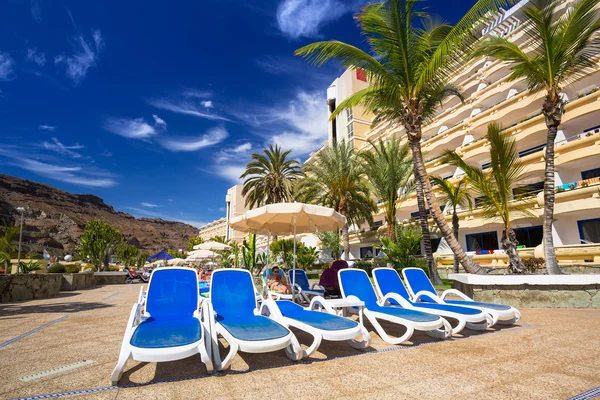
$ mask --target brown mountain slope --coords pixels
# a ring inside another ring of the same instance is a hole
[[[186,247],[189,237],[198,235],[198,229],[190,225],[179,222],[162,220],[157,218],[136,218],[129,214],[117,211],[98,197],[90,194],[72,194],[47,185],[6,175],[0,174],[0,221],[10,224],[18,223],[19,214],[15,207],[20,206],[28,207],[24,217],[23,241],[31,252],[41,252],[44,247],[58,254],[72,253],[87,222],[93,219],[100,219],[120,230],[130,244],[134,244],[144,251],[155,252],[163,248],[181,249]]]

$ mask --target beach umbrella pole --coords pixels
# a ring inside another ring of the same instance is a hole
[[[267,238],[267,245],[266,258],[265,273],[264,286],[263,295],[265,299],[268,297],[268,283],[267,285],[268,277],[269,261],[270,241],[270,233],[269,231]]]
[[[294,214],[293,219],[294,234],[293,249],[293,256],[292,287],[292,301],[295,302],[295,286],[296,258],[296,217]]]

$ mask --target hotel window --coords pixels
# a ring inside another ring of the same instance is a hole
[[[532,247],[536,247],[542,243],[543,235],[543,226],[534,226],[532,227],[518,228],[514,229],[519,246]]]
[[[373,258],[373,250],[374,252],[373,246],[370,246],[366,247],[361,247],[360,250],[360,258],[363,259],[369,259]]]
[[[580,238],[583,243],[600,243],[600,218],[584,220],[577,221],[579,232]]]
[[[497,232],[484,232],[474,234],[466,235],[467,251],[495,250],[498,249],[498,239]]]
[[[347,135],[348,139],[349,139],[353,138],[354,134],[354,128],[353,123],[350,123],[347,127]]]
[[[596,178],[600,177],[600,168],[590,169],[592,170],[583,171],[581,172],[582,178],[582,180],[593,179],[591,178]]]
[[[349,109],[346,109],[347,122],[349,123],[350,122],[353,120],[353,110],[351,108],[347,108]]]

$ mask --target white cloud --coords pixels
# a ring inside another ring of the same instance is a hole
[[[47,131],[52,132],[56,131],[56,126],[44,125],[40,125],[39,124],[38,129]]]
[[[217,211],[221,212],[225,212],[227,210],[223,207],[221,207],[217,209],[219,210]]]
[[[29,48],[27,49],[27,53],[26,60],[34,63],[41,67],[44,66],[46,62],[46,58],[45,53],[41,52],[39,52],[35,47],[33,48]]]
[[[182,93],[183,97],[194,98],[202,99],[204,98],[208,98],[212,97],[213,93],[211,91],[207,91],[199,90],[191,88],[186,88]]]
[[[362,4],[367,1],[364,0],[284,0],[278,6],[276,15],[279,29],[288,36],[295,39],[302,37],[314,37],[319,35],[319,31],[323,26],[347,13],[354,11]]]
[[[71,79],[75,86],[79,85],[85,77],[89,69],[97,65],[98,58],[105,46],[104,40],[100,30],[94,30],[92,33],[92,40],[88,42],[79,31],[69,10],[69,15],[78,34],[69,40],[73,54],[69,55],[56,55],[54,60],[56,65],[64,65],[67,76]]]
[[[217,127],[209,130],[203,135],[198,137],[171,137],[158,140],[161,145],[167,149],[174,152],[185,151],[196,151],[206,147],[212,146],[221,142],[229,135],[226,129],[222,127]]]
[[[131,211],[134,216],[144,218],[159,218],[164,220],[181,222],[187,224],[191,225],[198,228],[206,224],[206,222],[179,218],[153,211],[141,208],[135,207],[127,207],[127,209]]]
[[[148,124],[143,118],[130,119],[122,118],[109,118],[105,121],[104,128],[108,131],[132,139],[147,139],[157,134],[158,132],[156,128]]]
[[[14,72],[14,65],[15,63],[11,56],[7,53],[0,52],[0,81],[9,81],[15,79],[16,76]]]
[[[252,147],[252,144],[250,143],[245,143],[234,147],[231,151],[234,153],[241,153],[249,151]]]
[[[202,101],[200,104],[206,108],[214,108],[213,102],[210,100],[205,100],[207,101]]]
[[[253,148],[252,143],[247,142],[236,146],[224,148],[219,151],[214,160],[218,163],[223,163],[230,160],[235,160],[239,162],[239,160],[245,161],[250,155],[250,153]]]
[[[155,204],[147,202],[141,202],[141,206],[150,208],[154,208],[159,207],[157,204]]]
[[[240,184],[244,182],[239,178],[245,172],[245,165],[242,166],[238,165],[221,165],[210,171],[234,184]]]
[[[42,21],[41,14],[41,0],[31,0],[30,5],[30,9],[33,20],[39,23],[40,22]]]
[[[84,146],[78,144],[67,146],[61,143],[57,138],[53,137],[51,143],[44,141],[41,145],[44,149],[63,155],[67,155],[73,158],[80,158],[83,156],[79,153],[72,151],[75,150],[84,149]]]
[[[197,102],[197,100],[189,100],[156,99],[151,99],[147,102],[152,106],[161,109],[180,114],[193,116],[210,120],[231,121],[231,120],[225,117],[213,113],[207,110],[214,107],[212,101],[203,101]]]
[[[152,115],[155,121],[155,124],[158,125],[165,127],[167,126],[166,121],[159,117],[155,114],[154,114]]]

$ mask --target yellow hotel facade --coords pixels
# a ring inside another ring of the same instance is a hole
[[[451,80],[461,87],[466,101],[451,98],[444,102],[433,119],[427,122],[423,128],[422,147],[429,175],[456,182],[462,179],[463,171],[440,161],[445,150],[455,150],[469,163],[485,168],[489,166],[489,145],[484,137],[489,123],[495,121],[500,122],[505,128],[505,134],[510,135],[516,140],[520,157],[528,171],[527,177],[512,189],[521,196],[513,201],[523,201],[535,217],[515,219],[514,224],[520,245],[529,248],[538,247],[542,242],[544,151],[546,140],[546,125],[541,110],[544,93],[530,93],[524,80],[508,81],[509,65],[490,58],[479,58],[467,64]],[[583,79],[564,88],[565,112],[555,144],[557,194],[555,207],[554,242],[556,246],[582,245],[600,242],[600,90],[600,62],[597,68]],[[356,107],[329,124],[329,139],[325,146],[333,140],[352,140],[356,150],[366,150],[371,147],[368,142],[395,136],[404,138],[404,127],[384,123],[370,129],[372,117]],[[472,211],[464,210],[459,212],[460,226],[459,242],[471,254],[489,254],[500,249],[502,222],[481,218],[481,209],[475,207]],[[524,0],[507,10],[501,10],[481,32],[482,36],[497,35],[507,37],[527,52],[533,49],[523,29],[527,22],[521,10],[529,1]],[[376,229],[384,223],[383,209],[374,218],[374,226],[352,227],[350,256],[354,259],[371,258],[374,253],[374,246],[378,245]],[[328,88],[328,105],[330,112],[346,97],[368,85],[356,70],[348,70]],[[397,218],[399,222],[407,222],[418,216],[416,199],[414,193],[398,207]],[[438,254],[449,252],[437,230],[433,229],[434,249]],[[570,1],[563,1],[558,12],[564,12],[569,8]]]

